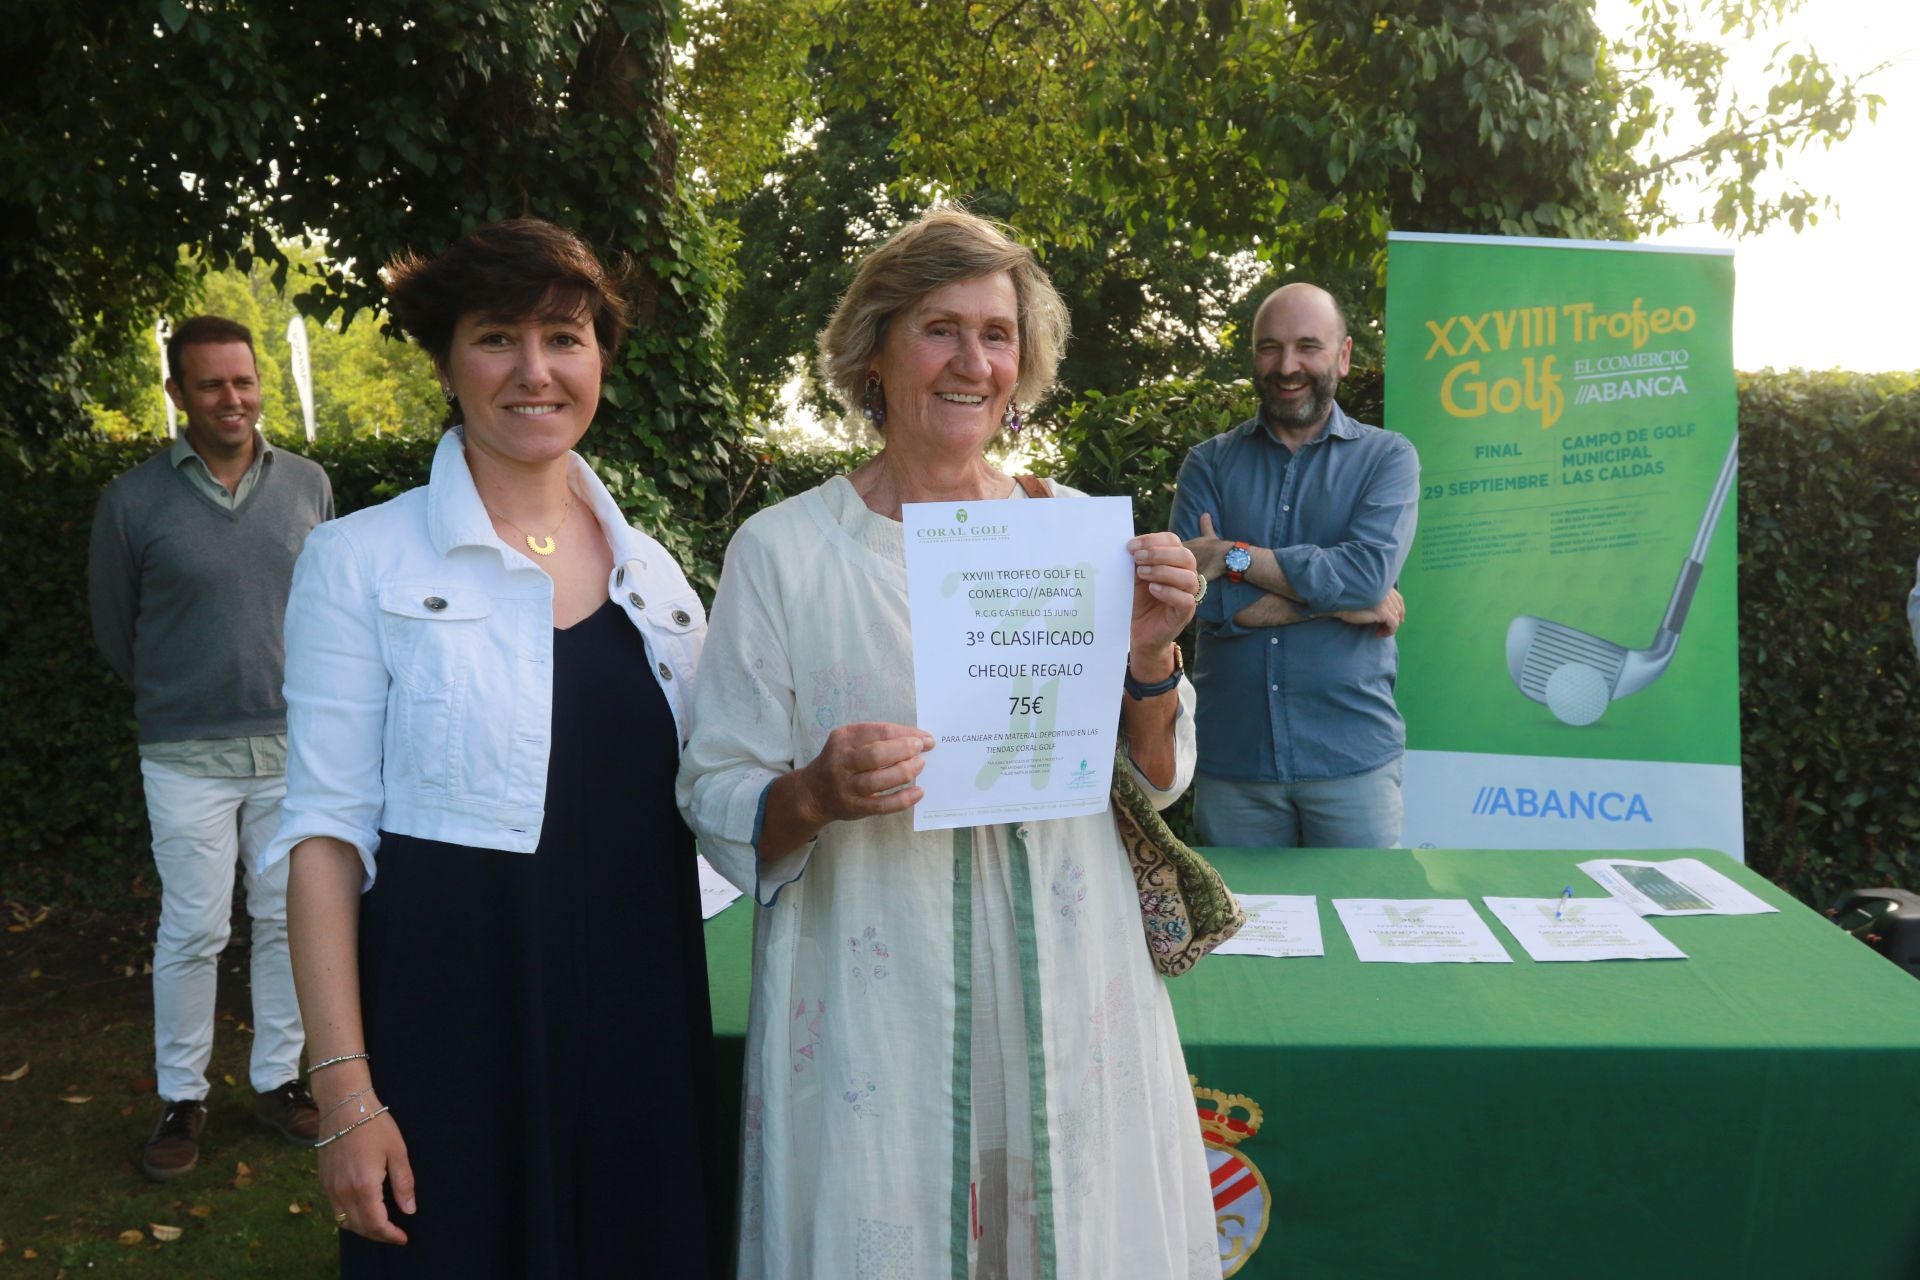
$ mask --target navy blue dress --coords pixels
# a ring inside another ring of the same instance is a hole
[[[694,849],[672,797],[679,748],[672,714],[632,624],[611,601],[588,619],[555,633],[552,742],[541,840],[534,855],[469,848],[383,832],[375,885],[361,900],[359,949],[364,1023],[376,1090],[398,1123],[417,1182],[417,1215],[394,1215],[411,1242],[400,1248],[341,1233],[342,1274],[349,1277],[443,1277],[548,1280],[636,1274],[694,1279],[718,1273],[720,1250],[712,1233],[711,1026]]]

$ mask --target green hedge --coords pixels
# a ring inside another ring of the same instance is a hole
[[[110,671],[93,646],[86,602],[86,554],[92,511],[104,484],[157,450],[154,441],[96,441],[52,447],[30,470],[17,456],[0,457],[0,561],[16,569],[0,579],[0,707],[0,896],[117,910],[149,897],[157,887],[147,851],[147,824],[141,795],[131,694]],[[339,509],[345,512],[393,496],[427,474],[433,440],[351,441],[299,451],[320,460],[329,470]]]
[[[151,446],[102,443],[91,452],[60,452],[30,473],[11,455],[0,456],[0,562],[12,567],[0,580],[0,789],[0,896],[69,904],[105,896],[115,902],[148,896],[155,884],[151,863],[145,856],[146,820],[141,803],[131,699],[92,646],[86,599],[85,562],[93,506],[105,481],[151,452]]]
[[[1747,854],[1750,865],[1805,901],[1823,906],[1845,887],[1889,883],[1920,890],[1920,669],[1904,610],[1920,550],[1920,375],[1791,374],[1742,378],[1739,561],[1742,736]]]
[[[1913,375],[1790,374],[1743,378],[1740,501],[1741,672],[1747,844],[1750,865],[1816,906],[1848,886],[1888,883],[1920,888],[1920,673],[1903,611],[1920,545],[1920,387]],[[0,553],[11,570],[0,582],[0,700],[0,896],[118,911],[153,892],[129,696],[92,650],[83,585],[88,524],[99,488],[154,447],[96,442],[41,458],[33,469],[0,459]],[[1248,385],[1175,380],[1114,397],[1090,397],[1068,406],[1053,423],[1054,474],[1087,492],[1132,494],[1141,528],[1165,528],[1177,467],[1188,446],[1244,418],[1252,401]],[[432,440],[358,441],[302,449],[328,468],[343,514],[425,480]],[[636,522],[664,539],[710,596],[723,547],[714,532],[681,529],[647,475],[602,465],[601,472]],[[790,454],[764,446],[740,483],[737,519],[851,464],[854,456]],[[1356,417],[1378,421],[1380,374],[1356,370],[1342,397]]]

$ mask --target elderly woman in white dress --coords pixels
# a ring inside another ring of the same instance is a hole
[[[986,460],[985,446],[1050,385],[1066,340],[1066,310],[1032,254],[991,223],[956,209],[934,209],[867,256],[820,342],[826,380],[882,433],[883,450],[853,472],[753,516],[732,540],[714,608],[677,795],[708,859],[758,902],[744,1094],[739,1276],[829,1280],[1018,1277],[1218,1277],[1219,1266],[1204,1152],[1168,997],[1148,954],[1130,865],[1110,815],[915,833],[911,813],[930,735],[916,727],[901,504],[1022,497],[1022,485]],[[1191,617],[1199,584],[1193,558],[1169,532],[1131,540],[1136,569],[1127,687],[1113,695],[1137,782],[1163,808],[1187,786],[1193,763],[1191,698],[1173,641]]]

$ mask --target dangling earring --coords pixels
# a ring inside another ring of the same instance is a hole
[[[876,373],[869,372],[866,379],[864,400],[862,410],[863,416],[877,432],[883,430],[887,414],[882,385]]]
[[[1017,403],[1010,401],[1003,415],[1003,428],[1011,435],[1017,437],[1023,428],[1023,421]]]
[[[444,400],[448,405],[452,405],[456,401],[456,396],[450,385],[442,385],[441,390]]]

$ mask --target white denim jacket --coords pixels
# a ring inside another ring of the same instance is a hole
[[[371,887],[380,830],[474,847],[532,853],[542,832],[552,713],[552,579],[498,536],[470,478],[461,430],[454,428],[438,444],[428,486],[314,529],[296,563],[285,620],[289,756],[280,830],[257,862],[263,871],[309,836],[335,837],[357,849]],[[608,591],[643,637],[652,674],[667,697],[683,747],[687,738],[690,697],[706,626],[704,609],[679,567],[658,542],[631,528],[604,486],[577,454],[571,456],[570,487],[595,515],[614,553]]]

